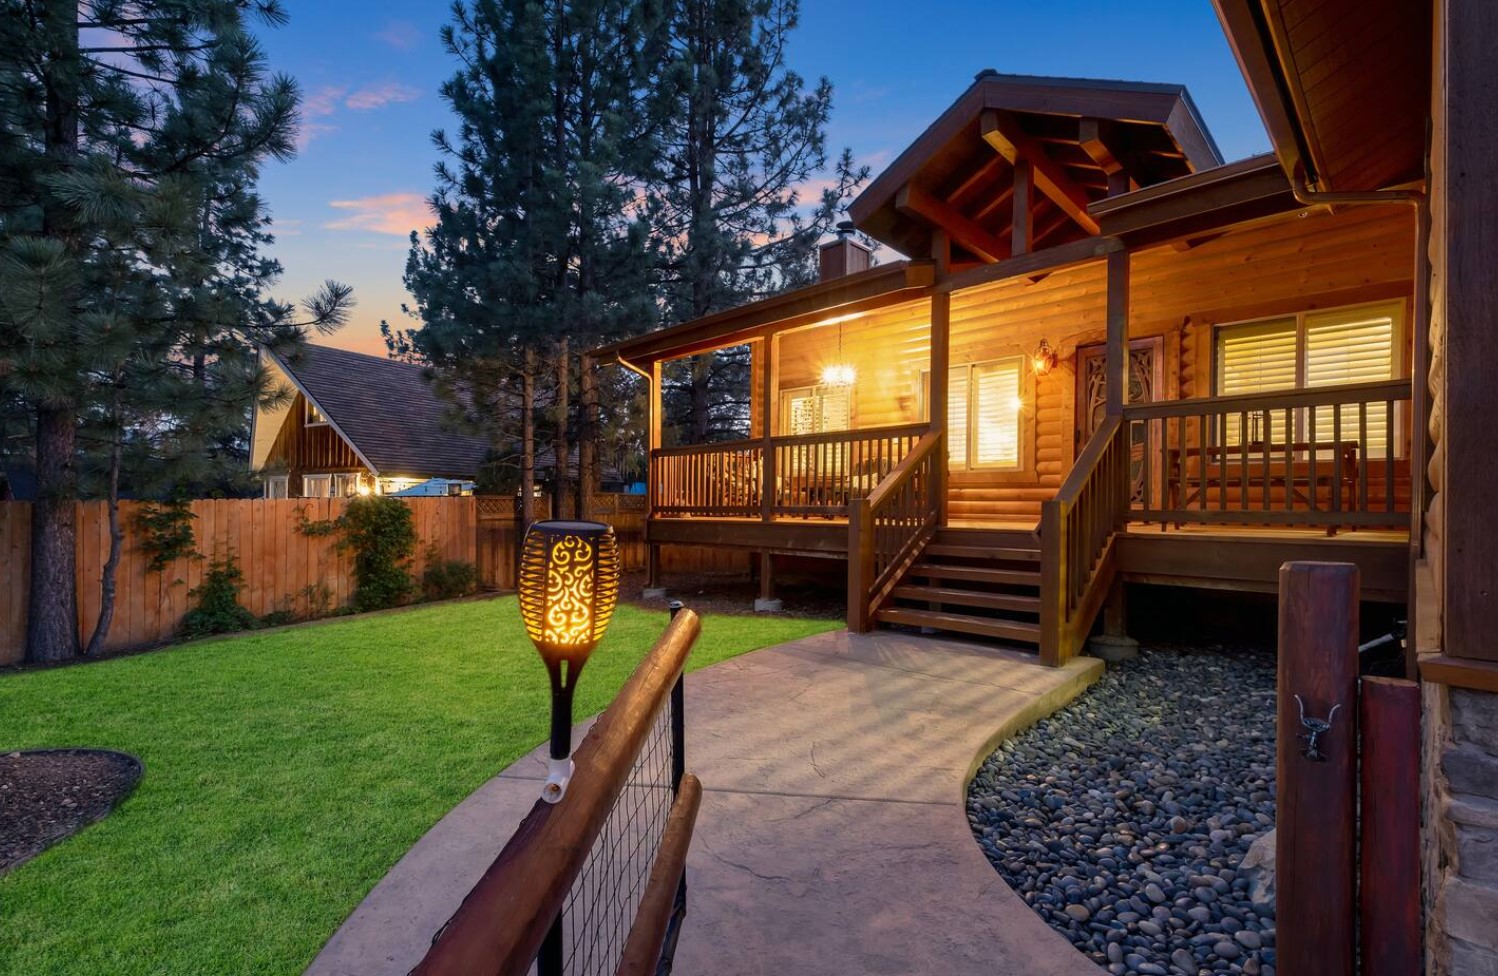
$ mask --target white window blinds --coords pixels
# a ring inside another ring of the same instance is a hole
[[[788,434],[795,436],[846,430],[851,427],[851,387],[842,386],[838,387],[815,387],[791,392],[787,395],[785,412]]]
[[[1306,316],[1305,361],[1305,386],[1316,387],[1386,381],[1394,377],[1394,319],[1385,307],[1337,311]],[[1389,435],[1386,409],[1383,403],[1369,403],[1367,407],[1366,427],[1362,423],[1358,405],[1341,406],[1341,439],[1360,440],[1363,452],[1370,457],[1384,457]],[[1317,443],[1330,444],[1337,440],[1336,410],[1325,408],[1317,411],[1315,438]]]
[[[974,466],[986,468],[1018,468],[1021,462],[1019,442],[1021,397],[1021,368],[1019,358],[973,367],[974,413],[978,419],[974,435]]]
[[[949,466],[953,469],[965,469],[968,464],[969,423],[969,386],[968,381],[969,367],[963,366],[951,370],[949,376],[948,399],[948,452]]]
[[[948,401],[948,465],[954,470],[999,469],[1019,469],[1022,465],[1021,434],[1023,359],[1017,357],[993,362],[953,368],[949,374]]]
[[[1385,381],[1394,378],[1400,303],[1309,313],[1268,321],[1222,328],[1217,333],[1217,395],[1226,397],[1287,389],[1301,389]],[[1385,455],[1390,434],[1386,407],[1381,403],[1368,403],[1366,425],[1361,422],[1358,405],[1341,406],[1341,440],[1358,442],[1363,451],[1374,457]],[[1313,431],[1305,409],[1294,411],[1295,439],[1310,439],[1329,447],[1337,438],[1337,411],[1325,406],[1316,411]],[[1263,411],[1249,413],[1249,440],[1258,442],[1268,435],[1275,444],[1289,441],[1283,410],[1267,418]],[[1226,418],[1226,444],[1241,443],[1240,417],[1231,415]]]

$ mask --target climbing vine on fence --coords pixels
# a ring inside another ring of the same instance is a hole
[[[351,498],[345,512],[336,519],[315,521],[302,517],[301,532],[310,537],[341,535],[337,543],[339,549],[353,551],[355,584],[352,609],[359,612],[389,608],[406,602],[415,594],[417,587],[410,566],[418,538],[410,508],[399,499],[385,496]]]
[[[139,545],[148,555],[148,570],[160,573],[178,559],[197,555],[195,548],[196,543],[193,522],[196,517],[191,510],[190,499],[178,497],[164,503],[148,503],[137,512],[136,526],[142,534]]]

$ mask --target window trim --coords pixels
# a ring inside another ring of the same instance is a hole
[[[332,473],[323,473],[321,474],[302,474],[302,498],[332,498]],[[310,489],[308,481],[321,480],[327,484],[327,493],[315,495],[309,493]]]
[[[303,400],[304,410],[303,415],[304,427],[313,428],[327,427],[331,426],[330,422],[327,417],[312,400],[304,395]]]
[[[1021,405],[1017,416],[1018,464],[1013,467],[991,465],[975,466],[969,462],[960,467],[951,464],[951,451],[947,452],[950,480],[952,484],[1010,482],[1032,483],[1036,481],[1035,463],[1036,439],[1036,380],[1027,355],[1016,347],[1013,352],[949,366],[949,370],[967,369],[969,397],[966,414],[971,417],[974,411],[973,397],[977,388],[971,379],[974,370],[1012,361],[1018,364]],[[930,368],[922,370],[922,401],[921,415],[927,422],[931,422],[930,399]],[[967,459],[975,455],[975,426],[969,423],[967,427]],[[949,379],[948,390],[950,396],[951,384]]]
[[[821,383],[795,387],[787,387],[779,390],[780,395],[777,420],[780,431],[776,436],[788,437],[797,436],[815,436],[821,433],[837,433],[858,430],[856,384],[846,387],[836,387]],[[806,397],[825,397],[825,390],[840,389],[847,390],[848,410],[848,426],[838,431],[820,431],[805,435],[795,435],[790,429],[793,413],[791,404],[793,400]]]
[[[1386,308],[1391,310],[1393,332],[1391,374],[1391,379],[1407,378],[1409,300],[1401,298],[1319,308],[1307,308],[1270,315],[1212,324],[1210,360],[1211,367],[1210,388],[1212,397],[1222,397],[1221,386],[1222,373],[1221,348],[1221,336],[1224,331],[1248,327],[1268,325],[1279,320],[1295,319],[1296,342],[1295,386],[1287,389],[1305,390],[1307,317],[1327,314],[1350,313],[1366,309]]]
[[[1212,398],[1225,397],[1220,388],[1223,364],[1221,360],[1221,335],[1227,330],[1267,324],[1286,319],[1294,318],[1296,337],[1295,385],[1283,392],[1306,390],[1307,360],[1307,319],[1314,316],[1355,313],[1361,310],[1389,309],[1392,323],[1391,362],[1391,380],[1409,379],[1409,362],[1411,298],[1394,298],[1325,307],[1306,308],[1247,319],[1212,324],[1210,335],[1210,389]],[[1408,413],[1396,403],[1393,429],[1389,435],[1393,440],[1395,458],[1402,459],[1408,456]],[[1297,431],[1303,420],[1297,412]]]

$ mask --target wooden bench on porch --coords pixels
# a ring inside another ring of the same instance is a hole
[[[1237,508],[1267,510],[1274,508],[1297,512],[1297,521],[1323,521],[1316,516],[1328,516],[1327,532],[1334,535],[1340,527],[1334,516],[1354,507],[1360,444],[1346,439],[1332,444],[1251,442],[1195,447],[1170,447],[1166,453],[1167,509],[1213,508],[1210,500],[1215,492],[1218,511],[1230,511],[1229,492],[1238,491]],[[1283,493],[1278,505],[1273,498],[1276,490]]]

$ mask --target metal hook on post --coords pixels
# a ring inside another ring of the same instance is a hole
[[[1306,733],[1296,736],[1308,743],[1301,755],[1313,762],[1324,762],[1327,758],[1318,750],[1318,742],[1321,736],[1330,731],[1336,713],[1341,707],[1340,703],[1334,704],[1324,720],[1306,716],[1304,703],[1300,695],[1296,693],[1294,697],[1299,710],[1299,718],[1301,726],[1306,729]]]

